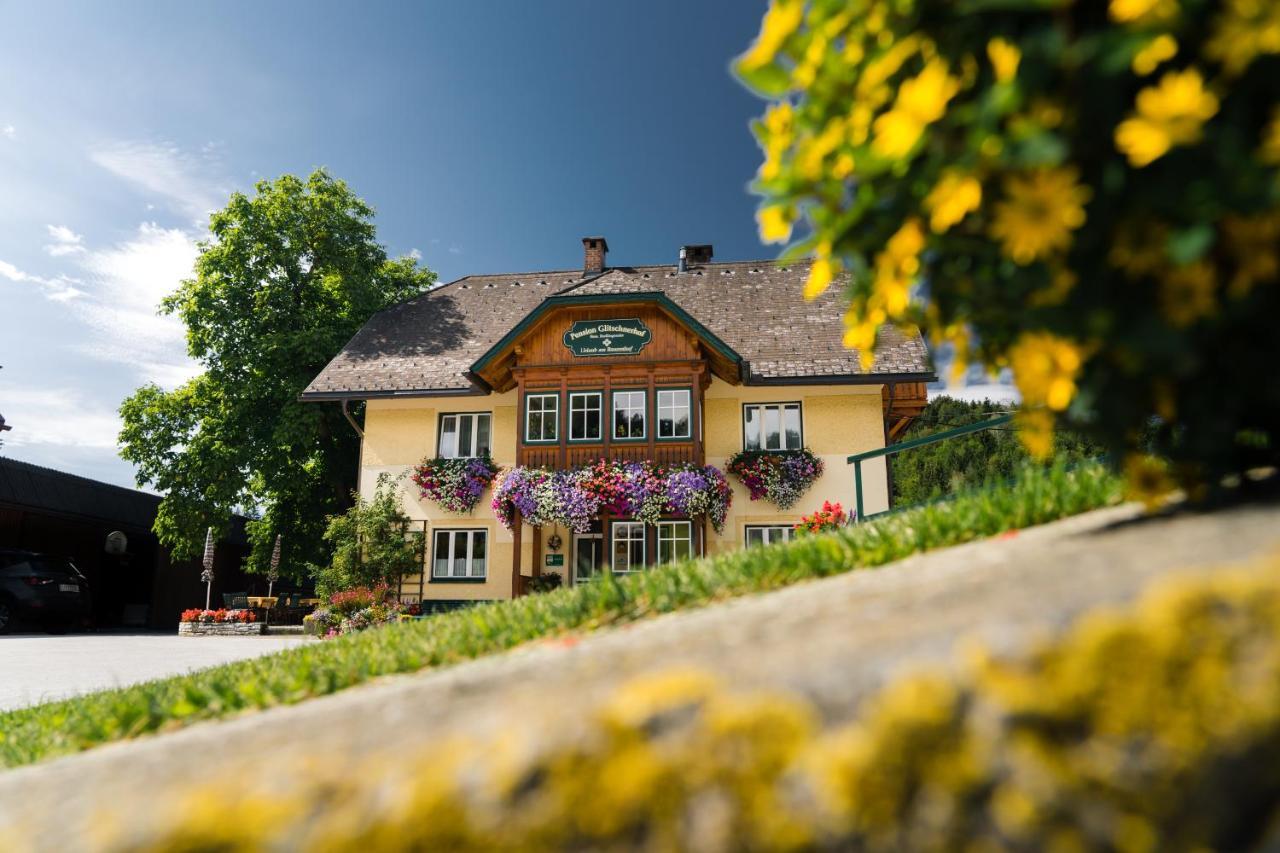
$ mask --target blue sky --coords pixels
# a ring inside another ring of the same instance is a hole
[[[5,436],[4,454],[130,486],[132,469],[115,456],[116,406],[146,380],[171,387],[193,374],[176,320],[155,316],[156,302],[188,274],[208,212],[258,179],[325,166],[376,207],[379,237],[393,254],[416,253],[445,280],[475,272],[574,267],[581,263],[581,235],[606,234],[613,263],[672,262],[681,243],[713,242],[718,259],[771,258],[777,251],[758,242],[747,184],[760,159],[746,124],[763,106],[729,76],[728,61],[751,41],[766,3],[729,0],[690,2],[261,3],[42,3],[0,2],[0,392],[0,411],[15,428]]]

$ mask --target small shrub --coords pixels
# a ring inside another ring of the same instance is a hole
[[[356,587],[395,582],[404,575],[421,570],[424,537],[419,531],[409,535],[410,520],[401,510],[395,479],[384,473],[379,476],[374,496],[367,502],[356,493],[353,506],[344,514],[330,517],[324,537],[333,550],[330,565],[310,567],[317,591],[321,596]]]

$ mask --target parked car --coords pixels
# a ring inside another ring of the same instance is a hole
[[[6,633],[19,621],[38,623],[51,633],[59,633],[86,622],[91,612],[91,598],[87,581],[69,559],[22,550],[0,549],[0,634]]]

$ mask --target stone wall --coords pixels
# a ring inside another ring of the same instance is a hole
[[[264,633],[265,623],[218,623],[184,622],[179,624],[178,635],[183,636],[201,636],[206,635],[229,636],[239,636],[260,635]]]

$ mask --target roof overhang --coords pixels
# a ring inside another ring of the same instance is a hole
[[[922,372],[920,373],[877,373],[764,377],[752,375],[745,376],[742,384],[757,386],[795,385],[881,385],[906,382],[932,383],[938,380],[935,372]]]
[[[662,292],[636,292],[630,293],[577,294],[570,293],[548,297],[529,313],[506,334],[471,365],[471,374],[497,388],[503,383],[494,380],[494,371],[513,350],[516,342],[554,312],[567,308],[605,304],[623,306],[643,304],[656,306],[693,333],[718,359],[731,366],[734,373],[741,376],[744,361],[741,355]]]

